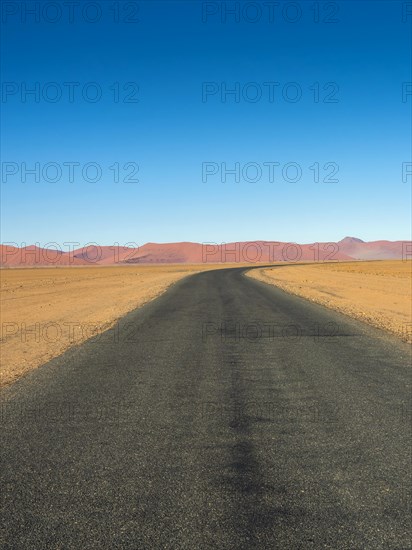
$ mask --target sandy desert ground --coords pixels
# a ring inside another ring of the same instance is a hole
[[[412,261],[376,261],[302,265],[268,268],[250,271],[247,276],[278,286],[286,291],[340,311],[396,334],[405,341],[412,343]]]
[[[166,290],[170,285],[189,274],[217,267],[212,265],[169,265],[159,266],[73,267],[8,269],[0,270],[1,292],[1,322],[2,326],[1,341],[0,385],[8,384],[27,372],[65,351],[66,349],[108,329],[123,315],[151,300]]]
[[[223,267],[222,265],[170,264],[153,266],[137,266],[4,269],[0,271],[1,287],[1,352],[0,385],[9,384],[32,369],[63,353],[66,349],[110,328],[126,313],[157,297],[176,281],[192,273]],[[280,266],[249,271],[248,276],[273,284],[287,291],[338,310],[393,332],[405,340],[412,341],[411,299],[412,280],[411,275],[412,262],[392,261],[374,261],[329,264]],[[225,268],[239,267],[243,264],[224,264]]]

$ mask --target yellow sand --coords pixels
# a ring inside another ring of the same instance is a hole
[[[391,261],[354,262],[285,266],[249,271],[248,276],[277,286],[284,290],[340,311],[396,334],[405,341],[412,342],[412,261]]]
[[[172,284],[183,277],[199,271],[217,268],[213,265],[163,265],[161,266],[133,266],[6,269],[0,270],[1,290],[1,346],[0,385],[8,384],[30,370],[44,363],[63,352],[69,347],[79,343],[105,330],[114,324],[121,316],[151,300],[163,292]]]

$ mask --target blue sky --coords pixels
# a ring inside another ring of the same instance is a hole
[[[349,234],[366,240],[410,238],[411,175],[402,182],[402,163],[411,162],[411,95],[402,99],[402,84],[411,81],[411,44],[412,14],[402,16],[403,2],[295,2],[279,2],[271,15],[265,2],[187,2],[98,2],[101,20],[90,22],[96,12],[75,8],[72,21],[65,5],[57,22],[50,2],[40,2],[39,22],[26,10],[35,3],[13,2],[2,15],[2,120],[1,124],[2,182],[2,242],[96,242],[100,244],[185,241],[218,242],[259,239],[304,242],[336,241]],[[23,182],[24,167],[39,170],[39,181],[29,173]],[[224,167],[240,172],[237,182],[234,175],[223,176]],[[37,85],[38,96],[23,93]],[[268,164],[273,163],[274,179],[270,182]],[[119,6],[118,21],[114,20],[113,6]],[[238,20],[229,11],[239,5]],[[102,175],[95,183],[96,163]],[[318,23],[312,6],[319,6]],[[68,162],[75,176],[70,182]],[[225,88],[239,93],[224,95]],[[319,166],[319,181],[313,180]],[[60,168],[61,179],[53,180]],[[253,182],[259,170],[262,178]],[[95,92],[102,98],[93,101]]]

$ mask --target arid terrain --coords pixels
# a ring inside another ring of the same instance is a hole
[[[0,383],[6,385],[32,369],[60,354],[66,349],[108,329],[119,318],[131,310],[151,300],[163,292],[172,284],[186,275],[207,269],[213,269],[214,265],[169,265],[159,266],[76,267],[9,269],[1,270],[1,321],[2,325]]]
[[[337,310],[394,333],[406,341],[412,342],[412,313],[411,309],[412,289],[412,261],[390,261],[351,262],[339,263],[302,265],[268,268],[250,271],[248,276],[277,286],[286,291]]]
[[[8,384],[32,369],[63,353],[68,347],[78,344],[110,328],[126,313],[157,297],[172,284],[188,274],[224,266],[208,264],[149,265],[5,269],[1,270],[1,385]],[[289,292],[335,309],[390,331],[407,341],[412,340],[411,309],[411,261],[373,261],[281,266],[251,270],[249,276],[277,286]],[[225,264],[225,267],[241,267],[241,264]]]

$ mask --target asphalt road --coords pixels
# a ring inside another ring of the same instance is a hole
[[[161,297],[124,318],[114,329],[71,350],[16,382],[2,393],[2,439],[1,492],[3,525],[1,547],[7,549],[253,549],[411,549],[411,379],[410,346],[350,318],[245,277],[240,268],[202,273],[180,281]]]

